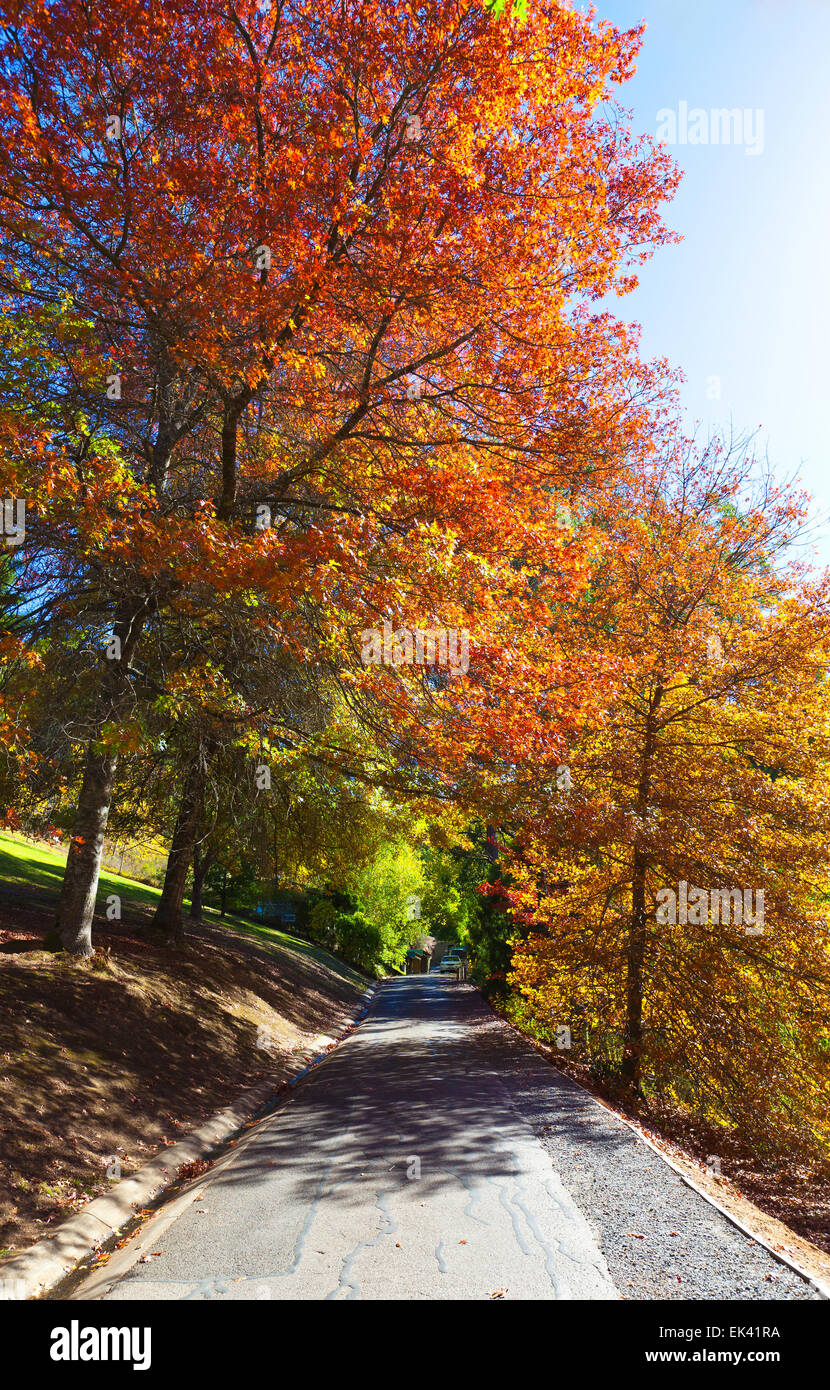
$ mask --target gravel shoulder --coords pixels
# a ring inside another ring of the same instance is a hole
[[[693,1189],[623,1121],[547,1062],[503,1020],[492,1014],[481,1025],[482,1043],[497,1055],[509,1102],[534,1130],[562,1181],[593,1231],[615,1284],[624,1298],[644,1300],[819,1300],[818,1291],[737,1228]]]

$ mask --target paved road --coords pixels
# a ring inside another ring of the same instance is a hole
[[[810,1298],[812,1290],[724,1220],[631,1132],[555,1071],[488,1010],[472,987],[435,976],[400,979],[383,985],[365,1022],[299,1085],[277,1112],[256,1126],[189,1191],[165,1206],[130,1244],[76,1291],[80,1299],[474,1299],[502,1296],[513,1299],[720,1298]]]

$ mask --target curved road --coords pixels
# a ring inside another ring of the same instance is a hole
[[[258,1123],[196,1183],[162,1208],[130,1243],[76,1290],[79,1299],[560,1299],[675,1298],[810,1299],[816,1292],[708,1205],[628,1128],[550,1066],[489,1010],[473,987],[433,975],[401,979],[383,984],[365,1021],[294,1090],[276,1112]]]

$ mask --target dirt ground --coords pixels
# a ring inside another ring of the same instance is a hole
[[[51,917],[37,907],[0,906],[0,1260],[23,1248],[108,1188],[116,1158],[125,1177],[167,1144],[172,1144],[320,1035],[330,1033],[361,996],[369,981],[331,955],[312,947],[254,943],[227,928],[192,926],[185,951],[174,951],[148,933],[141,913],[122,923],[96,922],[96,955],[86,964],[44,951],[40,944]]]

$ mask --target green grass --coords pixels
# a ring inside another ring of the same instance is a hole
[[[0,883],[30,890],[33,897],[50,905],[56,903],[62,881],[67,852],[65,849],[52,849],[8,833],[0,833]],[[160,896],[161,890],[103,869],[99,881],[98,904],[102,910],[105,906],[107,896],[114,893],[119,895],[123,902],[130,902],[137,906],[154,908]]]
[[[22,891],[33,905],[50,908],[56,906],[62,880],[67,853],[66,849],[53,849],[14,834],[0,832],[0,888],[5,896],[10,896],[9,890]],[[231,914],[222,919],[218,909],[205,907],[203,911],[204,920],[212,924],[223,925],[266,946],[278,946],[301,954],[322,964],[331,963],[332,956],[323,948],[269,926],[247,922]],[[130,906],[140,909],[154,910],[162,893],[158,887],[103,869],[100,876],[97,903],[98,910],[103,914],[109,894],[116,894],[121,898],[122,908]]]

